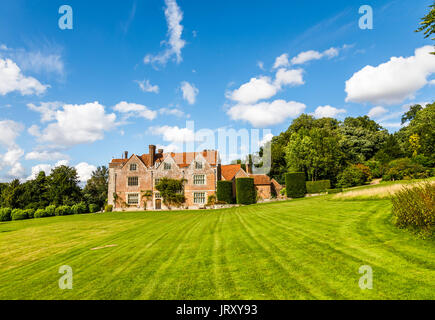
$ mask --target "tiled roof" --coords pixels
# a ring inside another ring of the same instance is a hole
[[[249,174],[249,177],[254,178],[254,185],[269,185],[271,184],[271,180],[270,179],[267,175],[263,174]]]
[[[225,180],[229,181],[232,180],[238,171],[241,170],[241,165],[239,164],[231,164],[229,165],[222,165],[221,168],[221,173]]]

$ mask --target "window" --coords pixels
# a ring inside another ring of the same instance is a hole
[[[201,162],[196,161],[195,164],[195,169],[202,169],[203,167],[203,163]]]
[[[205,175],[194,175],[193,179],[193,183],[196,185],[204,185],[205,183]]]
[[[165,161],[164,166],[164,170],[170,170],[171,168],[171,164],[170,163],[166,163]]]
[[[161,179],[159,178],[155,178],[155,180],[154,185],[157,186],[159,184]]]
[[[194,203],[197,204],[204,204],[205,202],[205,192],[194,192]]]
[[[137,205],[139,202],[139,194],[137,193],[132,193],[127,195],[127,201],[129,205]]]
[[[130,171],[136,171],[137,169],[137,164],[130,164]]]
[[[156,192],[155,195],[155,199],[161,199],[161,195],[160,192]]]
[[[137,176],[135,177],[128,177],[128,186],[137,186],[139,185],[138,181],[138,177]]]

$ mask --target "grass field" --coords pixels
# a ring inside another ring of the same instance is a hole
[[[0,223],[0,299],[435,299],[435,241],[421,239],[406,231],[398,229],[391,224],[391,205],[389,200],[345,201],[334,200],[330,195],[297,200],[256,205],[215,211],[111,213],[67,216]],[[58,286],[59,268],[64,264],[73,268],[73,290],[60,290]],[[373,270],[373,290],[361,290],[357,284],[361,275],[358,271],[361,265],[370,265]]]

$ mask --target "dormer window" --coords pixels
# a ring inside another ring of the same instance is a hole
[[[136,171],[137,169],[137,164],[130,164],[130,171]]]
[[[170,170],[171,168],[171,164],[170,163],[166,163],[165,161],[164,166],[164,170]]]
[[[202,169],[203,167],[203,163],[198,161],[196,161],[195,164],[195,169]]]

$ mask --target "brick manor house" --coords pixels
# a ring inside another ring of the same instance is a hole
[[[265,175],[252,174],[250,166],[246,164],[246,172],[241,165],[221,165],[218,150],[205,150],[201,152],[164,153],[163,149],[156,150],[156,146],[149,144],[149,153],[140,155],[133,154],[129,158],[127,150],[122,159],[112,159],[109,166],[108,204],[113,206],[114,210],[136,210],[140,209],[153,210],[165,209],[160,193],[155,188],[161,178],[165,177],[175,179],[185,179],[184,188],[185,201],[184,208],[195,209],[204,207],[209,196],[216,193],[217,181],[222,180],[234,181],[240,177],[253,177],[258,196],[262,199],[269,199],[273,193],[278,194],[282,187],[274,180]]]

